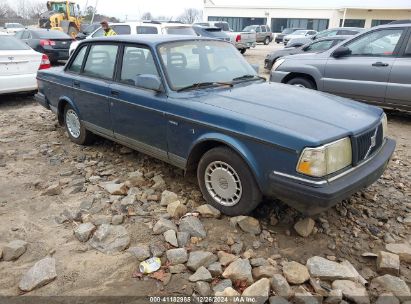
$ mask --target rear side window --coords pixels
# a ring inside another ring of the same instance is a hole
[[[131,29],[129,25],[113,25],[112,28],[116,33],[118,35],[127,35],[131,34]]]
[[[324,40],[316,42],[315,42],[306,48],[306,51],[315,52],[321,52],[330,49],[333,44],[334,41],[332,40]]]
[[[6,36],[0,36],[0,50],[27,50],[31,49],[31,48],[21,41],[14,37],[4,35]]]
[[[79,73],[81,69],[84,58],[86,53],[87,47],[88,46],[83,46],[79,52],[77,54],[75,58],[70,66],[68,70],[75,73]]]
[[[156,27],[148,26],[137,26],[136,29],[137,34],[158,34],[158,31]]]
[[[118,46],[114,45],[109,45],[105,44],[103,45],[92,45],[89,52],[84,69],[83,73],[88,76],[100,78],[105,79],[112,79],[114,71],[117,54],[118,50]]]
[[[193,28],[191,27],[169,27],[165,29],[167,34],[172,35],[191,35],[196,36],[196,34]]]

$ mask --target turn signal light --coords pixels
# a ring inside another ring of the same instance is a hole
[[[237,42],[241,41],[241,36],[239,33],[236,37],[236,42]]]

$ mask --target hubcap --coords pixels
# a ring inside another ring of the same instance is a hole
[[[205,171],[205,182],[206,188],[208,192],[215,201],[220,204],[226,206],[233,206],[237,204],[240,200],[242,195],[242,188],[241,181],[237,173],[231,166],[224,162],[220,161],[214,161],[208,165]]]
[[[294,86],[301,87],[301,88],[305,88],[305,86],[301,84],[294,84]]]
[[[72,137],[77,138],[80,136],[80,122],[76,112],[74,110],[70,109],[66,112],[66,116],[65,118],[68,131]]]

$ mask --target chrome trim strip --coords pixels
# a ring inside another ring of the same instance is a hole
[[[327,183],[327,180],[315,181],[303,178],[288,174],[277,171],[273,171],[274,174],[277,175],[285,177],[296,180],[301,181],[312,184],[318,185],[322,185]]]

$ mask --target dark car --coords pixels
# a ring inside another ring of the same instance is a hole
[[[339,43],[350,37],[348,36],[335,36],[333,37],[329,37],[316,40],[309,43],[303,46],[292,48],[286,48],[276,51],[269,53],[266,57],[264,63],[264,68],[270,71],[276,60],[284,56],[293,55],[303,53],[315,53],[324,51],[329,49]]]
[[[55,63],[59,60],[67,60],[69,57],[69,48],[73,40],[70,36],[60,31],[55,30],[41,29],[25,29],[27,30],[20,31],[15,34],[15,37],[23,41],[33,49],[39,52],[47,55],[52,63]]]
[[[93,24],[86,25],[82,25],[81,31],[76,35],[75,39],[78,40],[82,40],[86,39],[86,37],[101,27],[101,24],[99,23],[91,23]]]
[[[339,97],[291,86],[270,83],[258,75],[231,43],[199,37],[156,35],[136,35],[88,39],[81,42],[65,67],[38,72],[39,93],[35,95],[38,102],[55,113],[60,123],[65,126],[70,139],[77,144],[89,143],[94,133],[160,159],[185,170],[196,172],[200,189],[206,201],[228,215],[241,215],[249,213],[261,202],[263,196],[278,198],[306,214],[314,214],[328,208],[374,182],[382,175],[395,147],[395,142],[387,137],[387,121],[382,109]]]
[[[221,28],[217,27],[213,27],[198,25],[193,25],[193,28],[197,35],[203,37],[207,37],[226,41],[230,41],[230,37],[224,32],[223,32]]]
[[[298,30],[302,30],[305,28],[285,28],[280,34],[276,35],[275,40],[276,43],[278,44],[282,42],[283,42],[283,38],[287,35],[288,35]]]

